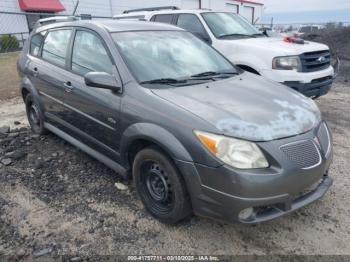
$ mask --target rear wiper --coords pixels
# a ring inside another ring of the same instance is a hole
[[[140,84],[171,84],[186,83],[186,80],[179,80],[172,78],[159,78],[161,79],[156,79],[140,82]]]
[[[218,36],[219,39],[222,38],[236,36],[250,37],[254,37],[254,35],[245,34],[241,34],[235,33],[233,34],[226,34]]]

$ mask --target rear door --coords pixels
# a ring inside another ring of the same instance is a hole
[[[63,114],[65,109],[63,106],[64,84],[62,80],[65,74],[66,69],[66,58],[68,47],[72,33],[72,28],[59,28],[37,34],[32,36],[30,50],[30,62],[26,65],[26,69],[29,73],[31,80],[35,87],[39,91],[43,104],[46,118],[49,122]]]
[[[68,110],[63,119],[69,128],[69,132],[83,142],[98,151],[114,159],[115,159],[119,148],[118,121],[119,117],[121,94],[105,89],[91,87],[86,85],[84,79],[84,75],[89,72],[104,72],[113,75],[119,79],[119,76],[108,48],[104,41],[96,32],[86,29],[77,29],[73,40],[71,44],[71,49],[69,70],[62,80],[65,82],[65,92],[64,103]]]

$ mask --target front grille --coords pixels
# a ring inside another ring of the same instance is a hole
[[[312,140],[302,140],[304,141],[300,141],[284,145],[280,147],[281,150],[287,157],[290,160],[299,168],[301,168],[305,169],[310,168],[319,164],[321,160],[321,157],[319,151],[317,147]]]
[[[327,155],[327,154],[330,149],[330,137],[328,129],[325,123],[322,123],[319,128],[318,133],[317,131],[317,136],[320,142],[320,144],[322,148],[324,154]]]
[[[319,51],[303,53],[300,57],[302,65],[302,72],[313,72],[325,69],[329,67],[331,62],[331,55],[329,50],[322,50],[324,51]]]

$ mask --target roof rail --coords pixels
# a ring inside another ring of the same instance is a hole
[[[142,8],[138,9],[126,10],[123,12],[125,14],[134,12],[147,11],[151,11],[168,10],[177,10],[181,9],[176,6],[160,6],[162,7],[158,7]]]
[[[36,27],[53,23],[64,22],[73,21],[78,20],[78,18],[74,16],[53,16],[55,17],[51,17],[40,19],[35,23],[34,27]]]

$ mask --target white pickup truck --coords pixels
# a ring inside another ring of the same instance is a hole
[[[226,12],[219,12],[204,10],[180,10],[175,7],[169,8],[152,8],[138,9],[126,11],[122,14],[114,16],[114,19],[136,19],[173,24],[183,28],[206,41],[223,54],[232,62],[247,71],[258,74],[266,78],[286,85],[310,97],[318,97],[326,94],[329,90],[332,84],[334,75],[334,70],[331,64],[331,55],[328,46],[318,43],[306,41],[294,41],[294,39],[269,37],[260,32],[246,20],[237,14]]]

